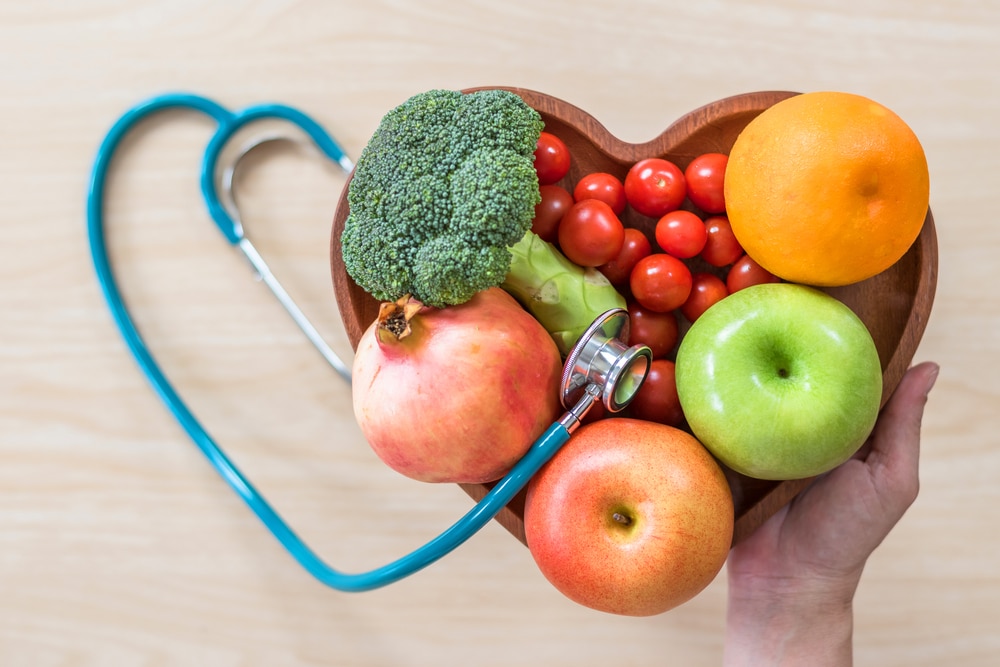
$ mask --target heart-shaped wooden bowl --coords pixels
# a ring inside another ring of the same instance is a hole
[[[561,184],[569,190],[586,173],[603,171],[623,179],[631,165],[645,157],[664,157],[684,169],[693,158],[708,151],[728,154],[738,134],[757,114],[795,92],[756,92],[725,98],[688,113],[655,138],[640,144],[625,143],[611,135],[594,117],[567,102],[532,90],[510,88],[540,113],[547,129],[565,141],[572,155],[572,168]],[[884,377],[883,405],[894,390],[911,361],[926,326],[934,298],[937,275],[937,240],[932,216],[929,210],[921,234],[903,258],[886,271],[861,283],[825,290],[852,308],[869,328],[879,353]],[[746,536],[806,487],[810,480],[775,482],[751,479],[727,470],[735,504],[734,544]],[[378,313],[378,303],[351,280],[342,263],[340,239],[348,212],[346,185],[335,212],[331,243],[332,277],[340,312],[350,342],[354,347]],[[523,494],[510,503],[496,519],[523,542]],[[655,221],[628,209],[622,217],[624,224],[641,229],[653,240]],[[461,485],[475,501],[486,494],[488,485]]]

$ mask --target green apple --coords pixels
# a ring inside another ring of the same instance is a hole
[[[882,373],[879,355],[867,327],[846,305],[824,292],[798,284],[783,283],[755,285],[729,295],[707,310],[689,329],[679,347],[676,358],[676,382],[680,403],[692,432],[722,463],[739,473],[759,479],[782,480],[806,478],[826,472],[847,460],[865,441],[874,426],[879,411],[882,389]]]

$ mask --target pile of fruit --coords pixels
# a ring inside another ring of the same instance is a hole
[[[623,174],[590,173],[568,183],[573,155],[515,95],[498,91],[460,95],[435,91],[390,113],[360,159],[352,182],[343,245],[346,270],[362,288],[385,303],[358,346],[354,371],[354,412],[373,449],[390,466],[414,479],[480,484],[501,478],[560,412],[558,401],[562,359],[586,324],[611,306],[629,309],[631,342],[649,345],[655,357],[646,381],[623,415],[590,414],[588,421],[529,483],[524,513],[527,544],[542,573],[561,591],[580,604],[616,614],[647,615],[667,611],[697,594],[718,574],[728,553],[733,531],[733,499],[722,465],[745,475],[770,480],[802,479],[826,472],[849,458],[866,440],[877,417],[882,391],[882,365],[869,331],[849,307],[816,288],[851,284],[874,276],[899,260],[920,233],[929,200],[927,165],[918,140],[898,116],[870,99],[844,93],[808,93],[777,103],[748,124],[728,154],[706,152],[682,166],[655,155],[638,161]],[[459,133],[449,118],[478,124]]]
[[[780,281],[744,252],[725,213],[724,177],[729,156],[719,153],[705,153],[693,159],[683,171],[672,161],[654,156],[633,163],[622,180],[609,172],[586,173],[569,189],[558,184],[566,180],[572,159],[566,144],[553,134],[542,131],[535,156],[541,200],[536,208],[531,230],[558,247],[573,263],[598,270],[627,298],[630,321],[630,343],[649,345],[654,357],[649,376],[630,406],[629,414],[642,419],[682,427],[685,421],[676,391],[674,354],[682,332],[711,306],[729,294],[753,285]],[[644,218],[651,235],[636,226],[626,227],[622,221],[627,209]]]

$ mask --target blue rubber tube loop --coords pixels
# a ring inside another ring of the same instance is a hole
[[[218,129],[209,141],[202,160],[200,182],[203,197],[211,217],[222,233],[231,244],[237,244],[243,237],[242,229],[232,218],[219,199],[216,180],[216,170],[221,152],[234,134],[247,125],[256,121],[266,119],[277,119],[287,121],[301,128],[310,138],[321,152],[331,160],[342,164],[346,158],[346,154],[325,130],[315,121],[297,109],[279,104],[264,104],[245,108],[237,113],[230,113],[218,119],[220,124]]]
[[[188,435],[228,485],[237,493],[291,555],[320,582],[340,591],[359,592],[386,586],[427,567],[460,546],[496,516],[570,437],[569,431],[559,422],[552,424],[505,477],[451,527],[418,549],[384,566],[363,573],[343,573],[326,564],[293,530],[227,456],[196,418],[176,391],[151,354],[131,317],[120,291],[107,251],[104,217],[104,198],[110,164],[121,141],[134,126],[153,113],[169,109],[189,109],[204,113],[219,122],[219,129],[210,142],[202,166],[202,190],[213,220],[231,243],[238,243],[241,232],[218,201],[214,177],[216,162],[225,141],[244,124],[263,117],[279,117],[296,123],[306,131],[329,158],[342,161],[346,157],[333,140],[313,121],[296,110],[274,104],[252,107],[235,114],[204,97],[183,93],[158,96],[127,111],[112,127],[99,147],[89,183],[86,209],[88,237],[97,278],[114,320],[127,346],[158,395]]]

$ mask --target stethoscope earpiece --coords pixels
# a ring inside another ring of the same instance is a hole
[[[226,159],[225,165],[217,175],[219,202],[229,217],[238,240],[236,245],[254,269],[256,278],[265,284],[296,325],[330,366],[347,382],[351,383],[351,369],[328,344],[274,275],[257,249],[246,236],[237,198],[236,175],[240,165],[259,149],[277,144],[287,144],[317,153],[317,144],[296,125],[286,123],[289,129],[298,129],[295,134],[270,129],[266,132],[250,137],[238,145],[234,151],[220,151],[219,156]],[[345,155],[335,163],[346,173],[350,173],[353,164]]]

